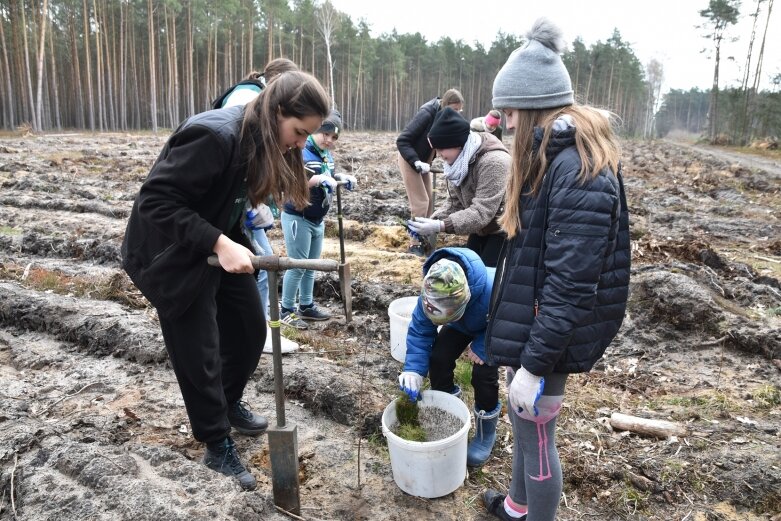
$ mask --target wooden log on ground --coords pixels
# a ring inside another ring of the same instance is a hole
[[[679,423],[670,421],[649,419],[618,413],[613,413],[610,418],[610,424],[613,429],[623,431],[629,431],[659,438],[667,438],[673,436],[683,437],[688,435],[688,431],[686,427]]]

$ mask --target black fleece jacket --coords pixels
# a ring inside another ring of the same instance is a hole
[[[240,219],[230,223],[234,208],[242,203],[246,195],[246,168],[239,154],[239,137],[243,115],[243,106],[200,113],[184,121],[170,137],[141,187],[128,222],[122,246],[122,265],[137,287],[157,309],[161,316],[174,319],[186,310],[206,285],[219,283],[220,270],[207,265],[207,257],[213,254],[213,246],[222,233],[249,247],[236,225]]]

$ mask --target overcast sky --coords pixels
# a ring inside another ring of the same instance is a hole
[[[568,46],[579,35],[588,47],[599,41],[605,42],[617,27],[623,39],[629,43],[644,67],[653,57],[663,63],[665,77],[663,92],[673,88],[686,90],[693,87],[708,89],[712,86],[714,63],[709,54],[699,52],[704,48],[712,49],[712,41],[702,37],[705,31],[696,27],[705,21],[698,12],[708,6],[708,0],[553,0],[529,2],[522,0],[480,0],[472,2],[421,0],[332,0],[333,5],[340,11],[348,14],[356,25],[362,17],[372,29],[373,36],[391,32],[394,28],[400,33],[422,33],[430,43],[446,36],[473,45],[476,40],[488,48],[498,31],[522,36],[539,16],[546,16],[562,28]],[[734,61],[722,60],[720,71],[720,86],[738,86],[741,82],[753,20],[747,13],[756,11],[755,0],[742,0],[741,21],[729,29],[729,35],[739,37],[737,43],[723,42],[722,59],[733,55]],[[781,72],[781,6],[775,5],[771,17],[765,48],[761,88],[770,88],[770,77]],[[756,56],[767,15],[763,11],[758,26],[758,34],[754,47]]]

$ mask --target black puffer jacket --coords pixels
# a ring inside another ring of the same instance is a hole
[[[239,154],[239,139],[244,107],[237,107],[207,111],[189,118],[171,135],[142,186],[133,206],[122,246],[122,265],[136,286],[164,317],[174,319],[183,313],[207,285],[219,283],[221,270],[208,266],[206,261],[221,233],[249,247],[249,243],[240,232],[237,225],[246,194],[246,165]]]
[[[552,372],[573,373],[589,371],[601,356],[620,328],[626,309],[630,271],[630,246],[628,213],[622,177],[606,169],[583,185],[578,179],[581,163],[575,147],[575,129],[570,127],[553,135],[546,152],[550,164],[538,196],[523,195],[521,199],[522,230],[507,244],[497,272],[486,344],[488,361],[495,365],[522,366],[535,375],[544,376]],[[536,129],[535,146],[539,145],[542,134],[541,129]],[[535,300],[539,311],[535,317]]]
[[[433,150],[428,141],[428,134],[433,124],[434,119],[440,107],[440,98],[437,97],[422,105],[411,121],[410,120],[398,137],[396,143],[398,150],[407,163],[414,168],[414,163],[419,160],[423,162],[427,162]]]

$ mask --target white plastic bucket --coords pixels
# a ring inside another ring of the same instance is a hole
[[[402,297],[391,302],[388,308],[388,313],[390,321],[390,332],[391,354],[394,359],[403,363],[406,355],[406,342],[407,332],[411,319],[412,313],[417,304],[418,298],[416,295],[411,297]]]
[[[426,498],[437,498],[448,494],[461,487],[466,477],[466,466],[468,435],[470,427],[470,412],[465,403],[451,394],[439,391],[427,390],[422,392],[422,399],[419,403],[419,407],[433,406],[450,413],[463,421],[463,427],[456,433],[444,439],[428,442],[418,442],[406,440],[391,432],[390,428],[397,423],[395,399],[386,407],[382,416],[382,431],[387,440],[393,476],[394,480],[399,488],[410,495]]]

